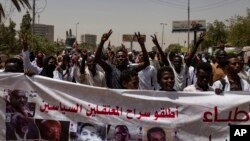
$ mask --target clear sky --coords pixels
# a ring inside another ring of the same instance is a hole
[[[188,0],[48,0],[45,9],[40,14],[40,19],[38,23],[54,25],[55,29],[55,39],[65,39],[65,33],[70,27],[74,35],[76,32],[76,23],[80,22],[77,26],[78,42],[80,39],[80,35],[88,33],[91,34],[96,34],[98,43],[102,34],[110,29],[114,29],[110,39],[112,45],[120,45],[122,42],[122,34],[132,34],[139,31],[140,32],[147,35],[147,39],[146,44],[147,48],[151,50],[152,44],[150,35],[156,33],[158,37],[159,42],[161,42],[162,32],[162,27],[159,23],[167,23],[164,32],[165,33],[164,40],[165,44],[164,48],[171,43],[180,43],[182,46],[187,39],[187,33],[172,33],[172,21],[179,20],[187,20],[187,6]],[[207,23],[212,22],[217,19],[221,21],[224,21],[235,15],[246,16],[246,7],[250,7],[250,0],[190,0],[190,19],[206,20]],[[17,24],[18,29],[23,13],[14,12],[11,17]],[[40,9],[45,6],[45,0],[37,0],[37,4]],[[138,43],[134,43],[134,47],[136,48]],[[124,44],[129,47],[129,42]],[[36,16],[36,23],[38,22],[38,18]],[[191,39],[194,36],[190,33]]]

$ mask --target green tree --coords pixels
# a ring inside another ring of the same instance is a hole
[[[57,53],[60,49],[57,43],[49,41],[45,36],[39,35],[32,35],[32,23],[31,25],[32,19],[28,11],[24,16],[23,15],[21,26],[20,24],[19,38],[27,38],[29,47],[29,50],[34,52],[41,51],[46,54],[49,55],[53,55]]]
[[[81,49],[84,48],[92,52],[94,52],[96,49],[96,45],[91,44],[87,43],[86,43],[82,42],[84,43],[79,44],[79,48]]]
[[[32,45],[33,47],[32,40],[32,35],[31,28],[32,30],[32,25],[31,23],[32,19],[29,12],[27,11],[25,15],[23,15],[21,24],[20,25],[19,37],[19,41],[21,41],[21,39],[24,40],[22,39],[26,39],[29,46],[31,46]],[[20,49],[22,48],[20,43]]]
[[[0,52],[4,54],[10,55],[11,54],[15,54],[13,53],[17,54],[18,52],[17,47],[18,49],[18,43],[16,37],[15,39],[16,33],[15,26],[17,25],[11,20],[10,19],[9,26],[5,26],[4,24],[0,24]]]
[[[209,23],[207,27],[207,30],[205,39],[203,43],[202,44],[202,45],[207,47],[212,46],[216,46],[222,43],[226,43],[227,42],[227,38],[228,30],[225,24],[221,21],[216,20],[212,23]]]
[[[57,43],[49,41],[46,37],[39,35],[34,35],[33,38],[33,45],[31,49],[30,50],[34,52],[39,51],[40,51],[46,54],[47,55],[54,55],[59,51],[61,50],[60,46]]]
[[[21,7],[25,8],[26,7],[30,9],[31,9],[31,4],[30,6],[29,0],[11,0],[11,2],[19,12],[20,12],[22,8]],[[2,3],[0,3],[0,23],[2,21],[2,17],[5,17],[5,12],[3,8]]]
[[[234,46],[240,46],[238,47],[249,46],[250,44],[250,13],[249,11],[246,17],[240,16],[236,16],[228,20],[229,24],[229,39],[228,37],[230,44],[232,44]]]
[[[26,35],[27,36],[31,36],[32,32],[32,24],[31,23],[32,19],[28,11],[27,11],[25,15],[23,16],[22,21],[20,27],[20,34]]]
[[[181,52],[181,50],[183,46],[182,46],[179,44],[171,44],[168,46],[169,47],[165,49],[165,52]]]

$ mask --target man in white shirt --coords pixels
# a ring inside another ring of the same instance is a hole
[[[196,73],[197,82],[192,85],[187,86],[183,91],[186,92],[194,92],[209,91],[213,91],[213,88],[209,86],[209,81],[211,76],[212,70],[212,65],[211,67],[210,63],[201,63],[197,66]]]
[[[77,69],[77,75],[79,78],[79,83],[88,85],[102,87],[106,87],[106,82],[105,73],[99,69],[98,68],[96,65],[97,65],[95,61],[95,56],[93,55],[89,56],[88,56],[86,63],[86,66],[85,64],[85,60],[82,60],[81,67]]]
[[[139,79],[139,89],[144,90],[157,90],[158,88],[157,75],[157,71],[154,66],[150,65],[148,66],[140,71],[139,71],[138,75]],[[142,63],[143,61],[143,54],[144,53],[140,52],[137,57],[138,62],[135,63]]]
[[[44,63],[43,68],[40,67],[34,64],[32,64],[29,57],[30,57],[30,54],[28,48],[27,39],[22,39],[23,41],[22,40],[23,51],[22,49],[23,60],[24,72],[26,73],[33,74],[37,74],[48,77],[56,79],[62,79],[62,77],[61,75],[56,68],[57,68],[57,61],[55,57],[51,56],[50,56],[46,58]]]
[[[213,84],[213,88],[215,89],[216,94],[219,94],[223,92],[224,91],[250,91],[250,87],[249,83],[245,80],[239,77],[238,73],[241,71],[240,62],[239,57],[238,59],[237,55],[231,54],[229,55],[227,55],[227,59],[225,63],[225,67],[223,69],[226,75],[223,79],[215,81]]]
[[[178,91],[182,91],[186,86],[186,81],[187,77],[188,69],[191,63],[191,61],[195,54],[199,46],[203,40],[205,35],[206,34],[201,34],[200,37],[195,46],[192,50],[190,54],[184,59],[178,54],[176,53],[173,54],[173,58],[172,56],[171,58],[169,53],[168,58],[166,58],[164,53],[158,42],[156,35],[152,36],[152,40],[156,46],[159,51],[159,52],[161,55],[161,57],[166,66],[169,66],[174,69],[173,70],[175,77],[175,84],[174,89]]]

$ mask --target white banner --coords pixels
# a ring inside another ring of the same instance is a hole
[[[159,91],[119,90],[115,90],[104,88],[100,88],[51,79],[39,76],[29,77],[22,74],[0,73],[0,93],[1,99],[0,103],[1,107],[0,125],[1,129],[0,138],[1,141],[7,140],[58,141],[85,141],[88,137],[93,141],[112,141],[121,139],[125,139],[133,141],[161,140],[166,141],[210,141],[222,141],[229,140],[229,124],[250,124],[250,97],[249,92],[233,92],[218,96],[211,92],[197,93],[167,92]]]

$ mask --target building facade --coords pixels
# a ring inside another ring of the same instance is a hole
[[[44,36],[50,41],[54,41],[54,25],[37,24],[35,24],[34,27],[34,34],[36,35],[40,35]]]
[[[88,34],[83,34],[85,35],[81,35],[81,41],[82,43],[86,43],[91,45],[96,46],[97,36],[98,35]]]

